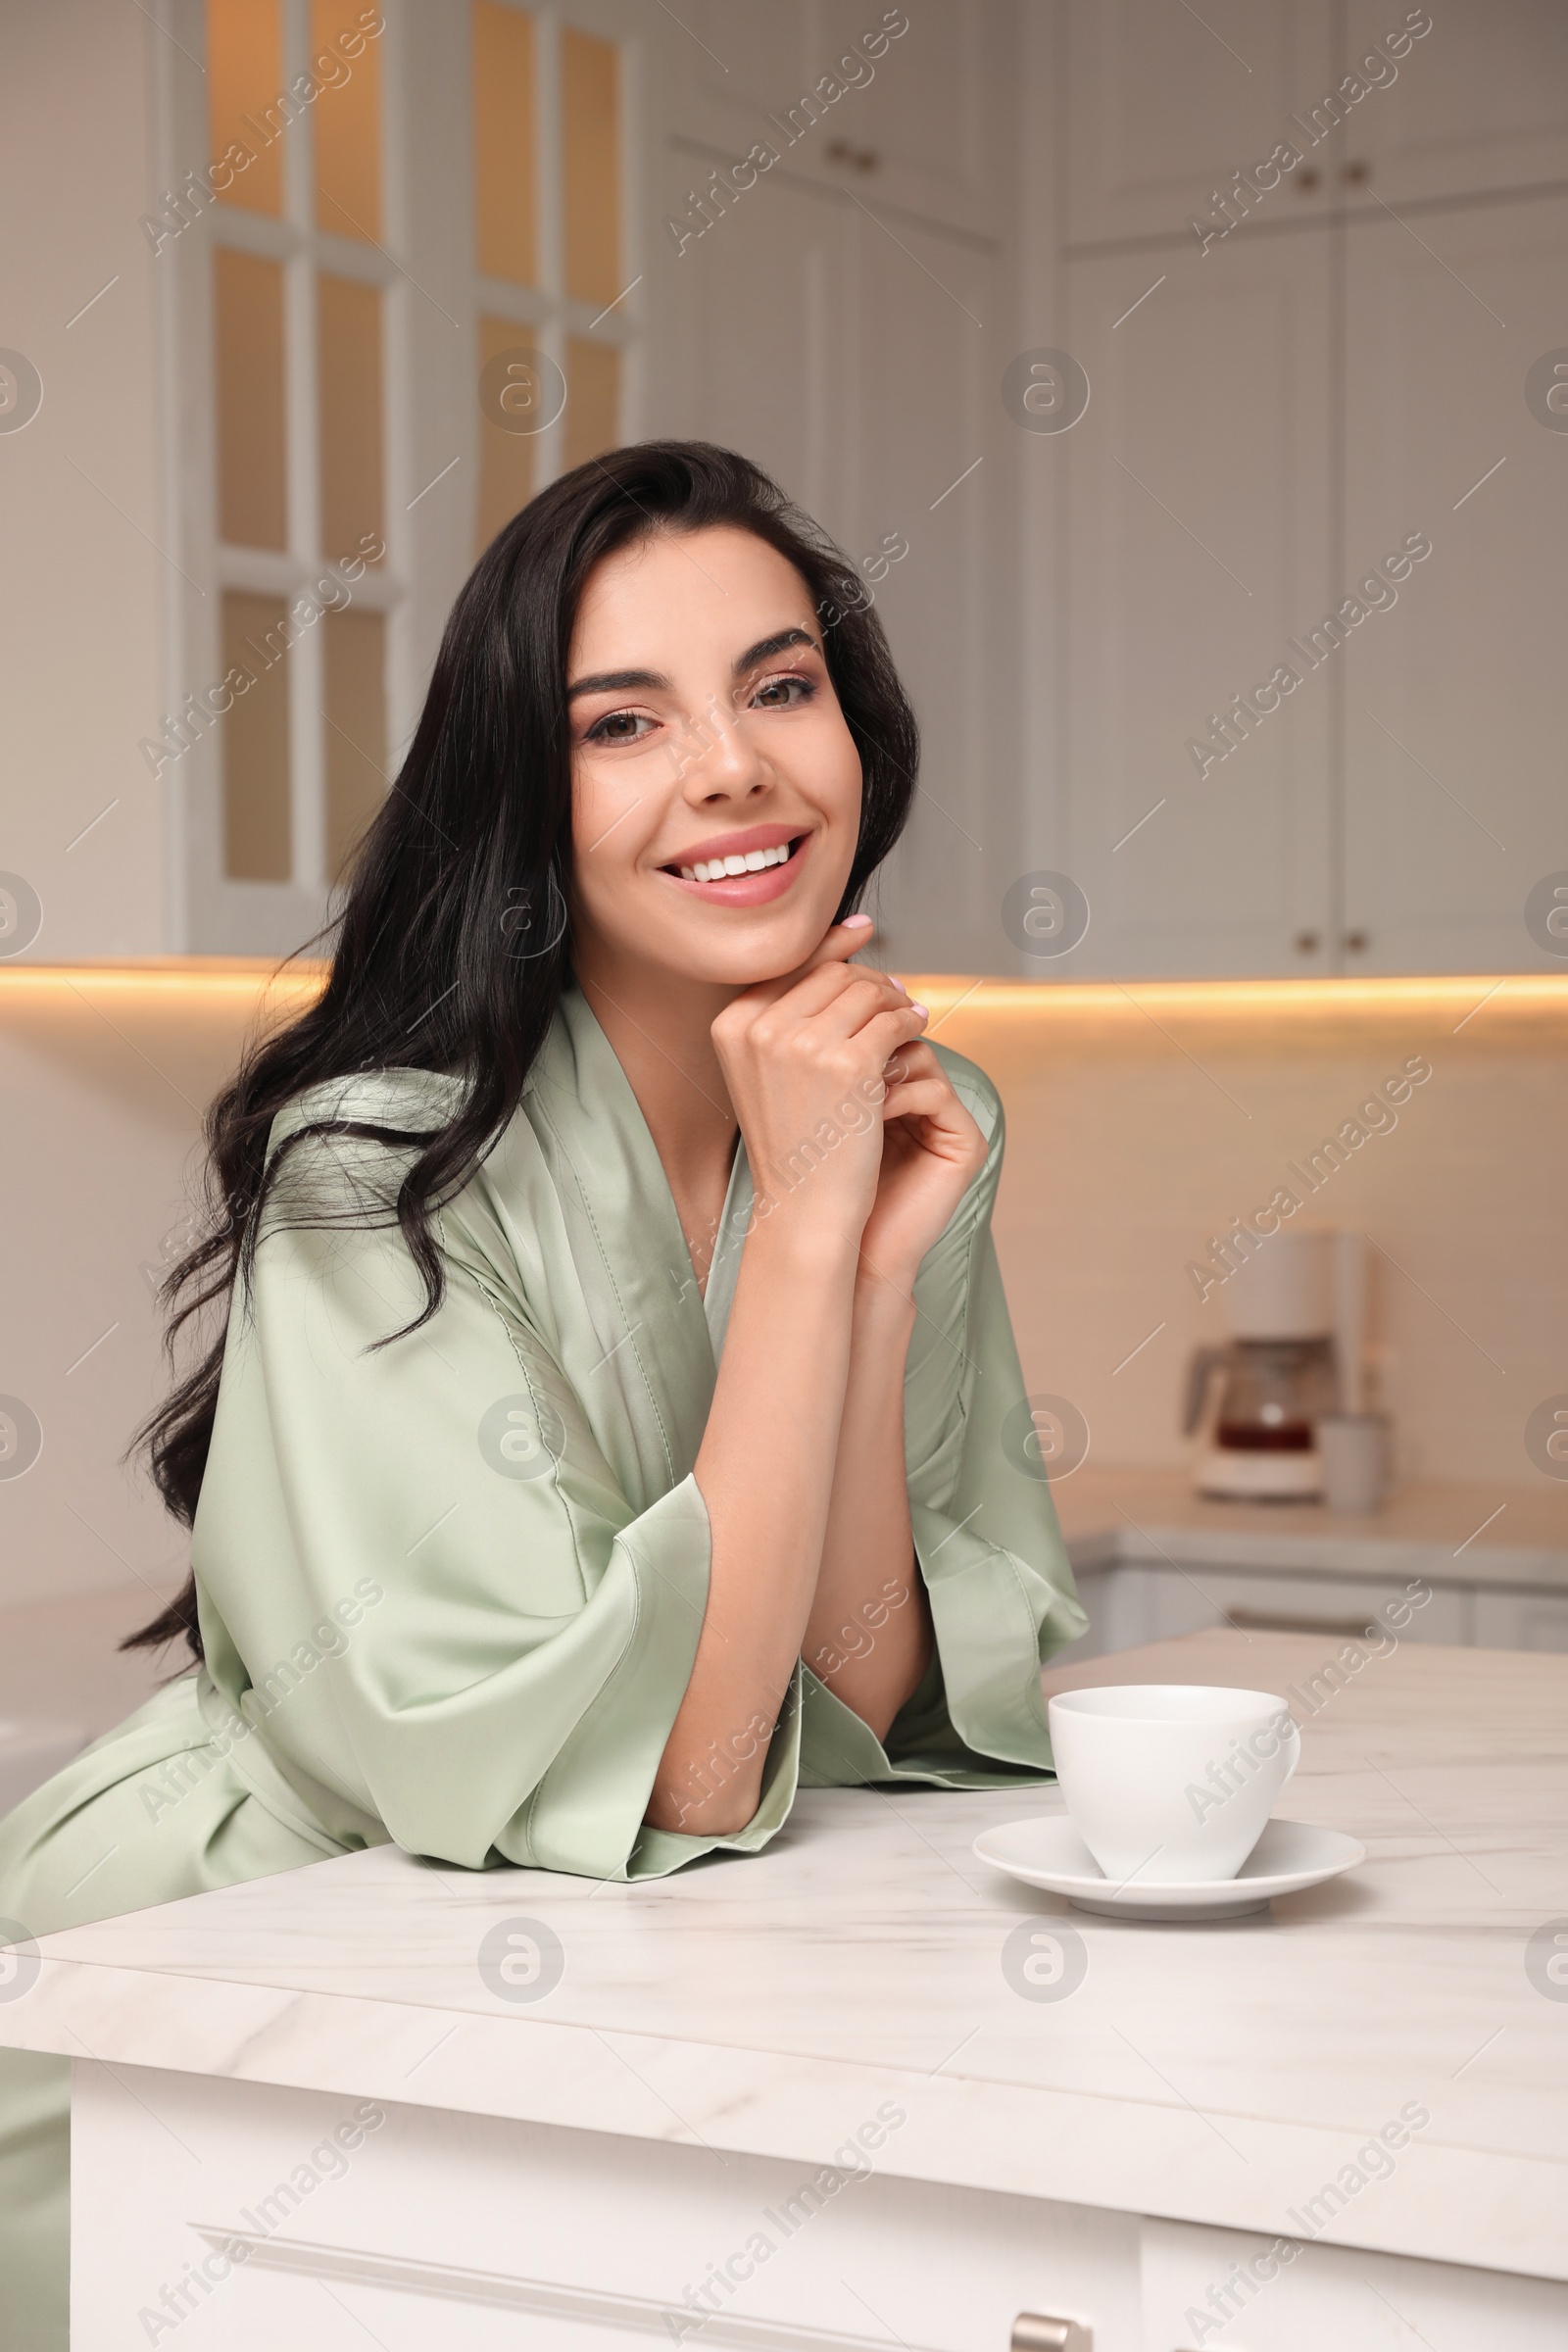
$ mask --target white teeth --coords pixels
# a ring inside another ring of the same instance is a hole
[[[769,849],[699,861],[689,865],[682,865],[679,869],[682,878],[703,883],[710,882],[751,871],[757,871],[788,861],[791,852],[788,843]]]

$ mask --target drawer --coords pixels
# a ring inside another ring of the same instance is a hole
[[[146,2314],[178,2313],[182,2352],[277,2352],[277,2346],[377,2343],[387,2352],[624,2352],[633,2338],[702,2352],[1007,2352],[1020,2312],[1088,2320],[1096,2352],[1139,2352],[1138,2217],[906,2180],[853,2162],[861,2127],[886,2149],[899,2124],[846,2113],[838,2168],[390,2104],[365,2129],[355,2098],[81,2062],[74,2070],[73,2206],[79,2260],[74,2278],[73,2352],[117,2352],[149,2339]],[[356,2145],[343,2154],[333,2135],[347,2121]]]
[[[1203,1564],[1184,1569],[1128,1563],[1090,1573],[1083,1582],[1091,1631],[1068,1655],[1091,1657],[1233,1622],[1245,1630],[1321,1634],[1328,1660],[1345,1641],[1358,1639],[1373,1620],[1386,1623],[1389,1605],[1405,1599],[1406,1577],[1341,1579],[1302,1574],[1256,1573]],[[1431,1597],[1396,1634],[1399,1641],[1466,1645],[1474,1641],[1471,1592],[1445,1587],[1431,1590]]]
[[[1555,1653],[1568,1652],[1568,1594],[1477,1591],[1474,1595],[1475,1641],[1484,1646]]]
[[[1143,2317],[1145,2352],[1393,2352],[1405,2345],[1435,2352],[1561,2352],[1568,2339],[1568,2285],[1319,2243],[1299,2245],[1295,2259],[1282,2267],[1270,2259],[1268,2237],[1151,2220],[1143,2226]]]

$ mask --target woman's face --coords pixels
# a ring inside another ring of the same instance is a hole
[[[740,987],[784,975],[805,961],[833,923],[858,841],[861,765],[829,677],[808,588],[787,559],[747,531],[724,526],[691,533],[661,532],[605,560],[590,576],[579,610],[567,673],[573,766],[574,922],[580,961],[643,962],[683,978]]]

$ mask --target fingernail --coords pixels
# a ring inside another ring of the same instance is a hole
[[[917,1002],[911,1000],[910,1009],[922,1017],[928,1017],[928,1008]]]
[[[849,915],[844,919],[843,928],[872,928],[872,919],[868,914],[858,912]]]

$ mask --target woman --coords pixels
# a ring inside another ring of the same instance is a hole
[[[22,1806],[0,1830],[0,1911],[35,1935],[386,1841],[475,1870],[502,1862],[619,1879],[660,1876],[712,1850],[765,1847],[804,1783],[1010,1787],[1050,1768],[1039,1663],[1083,1629],[1047,1490],[1003,1445],[1022,1389],[989,1229],[1003,1148],[998,1098],[978,1069],[923,1039],[928,1015],[892,977],[852,963],[872,933],[856,906],[907,813],[917,751],[914,722],[853,570],[753,465],[707,444],[647,444],[590,463],[542,493],[498,536],[456,604],[412,751],[361,853],[320,1001],[252,1054],[211,1115],[214,1223],[175,1280],[191,1312],[227,1305],[227,1331],[149,1428],[155,1476],[192,1535],[192,1584],[141,1642],[186,1637],[198,1663]],[[64,2345],[65,2064],[0,2055],[0,2228],[14,2344]]]

